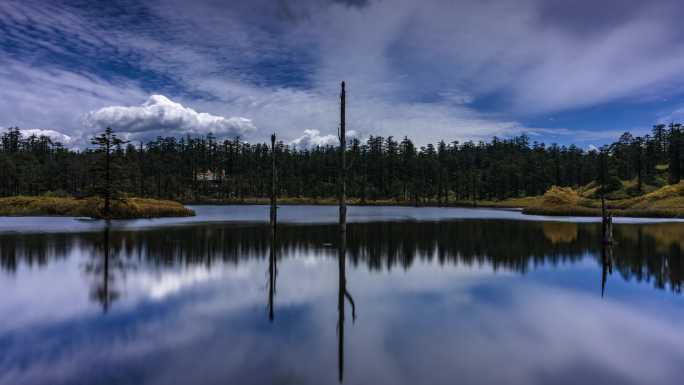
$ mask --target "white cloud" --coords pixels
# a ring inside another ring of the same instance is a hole
[[[41,136],[46,136],[50,138],[54,142],[60,142],[63,144],[69,144],[73,141],[72,137],[63,133],[54,130],[46,129],[19,129],[23,137],[28,137],[32,135]]]
[[[84,116],[85,126],[101,128],[110,127],[115,131],[132,135],[155,133],[161,132],[165,135],[180,135],[184,134],[201,135],[212,133],[220,137],[239,136],[257,129],[249,118],[233,117],[228,118],[203,112],[198,112],[193,109],[172,101],[163,95],[152,95],[143,105],[134,107],[112,106],[103,108],[89,113]]]
[[[337,136],[330,134],[321,136],[319,130],[313,129],[305,129],[303,135],[291,141],[291,144],[297,147],[302,148],[306,148],[315,146],[319,146],[334,145],[338,140]]]
[[[105,106],[123,103],[128,100],[144,100],[145,95],[140,88],[129,82],[124,81],[112,83],[97,77],[55,68],[32,67],[15,60],[5,59],[0,61],[0,121],[0,125],[8,127],[40,127],[67,135],[72,138],[71,145],[87,144],[87,138],[91,133],[85,132],[79,117],[85,113]]]
[[[421,103],[406,97],[408,87],[415,91],[414,81],[397,71],[384,55],[401,29],[401,22],[411,15],[404,7],[382,26],[368,21],[386,11],[385,6],[352,10],[332,6],[315,7],[310,11],[341,28],[336,16],[340,12],[345,19],[358,25],[359,33],[345,37],[343,42],[307,30],[316,30],[320,18],[302,19],[302,23],[286,30],[293,37],[286,42],[306,41],[313,43],[307,49],[321,65],[311,71],[309,87],[303,88],[273,86],[265,87],[253,83],[254,71],[234,72],[226,62],[246,57],[250,60],[284,56],[281,40],[260,32],[257,27],[241,24],[229,8],[217,8],[202,3],[192,13],[173,16],[161,11],[162,20],[171,19],[197,32],[193,34],[170,32],[169,41],[159,41],[132,28],[114,33],[91,24],[89,18],[74,18],[66,10],[55,10],[60,16],[59,29],[79,36],[78,48],[96,56],[101,54],[92,50],[92,34],[80,33],[91,28],[98,40],[141,59],[136,65],[175,80],[187,94],[209,95],[207,99],[187,98],[177,101],[217,116],[239,116],[249,118],[259,130],[242,130],[243,139],[251,141],[265,140],[272,131],[284,140],[311,144],[329,143],[335,139],[339,116],[339,80],[348,80],[348,127],[364,137],[371,135],[410,137],[419,145],[440,140],[486,139],[493,135],[506,136],[529,130],[516,121],[480,113],[467,106],[473,97],[461,87],[438,88],[436,95],[441,102]],[[6,113],[0,113],[0,124],[55,128],[77,138],[80,145],[87,143],[87,138],[108,124],[119,131],[126,131],[133,136],[151,138],[157,135],[202,134],[208,130],[187,129],[187,119],[163,115],[164,124],[157,124],[160,117],[142,106],[122,107],[141,102],[148,96],[133,82],[104,80],[95,74],[84,76],[74,72],[29,67],[22,63],[8,67],[23,76],[8,73],[4,76],[0,67],[0,83],[7,83],[0,95],[10,92]],[[206,16],[236,20],[228,26],[213,23],[207,29]],[[217,48],[233,50],[242,54],[229,59],[216,57]],[[212,38],[212,31],[229,29],[219,36],[244,37],[244,41]],[[318,135],[302,134],[302,128],[319,130]],[[237,133],[246,121],[233,121]],[[364,32],[371,24],[379,28],[371,34]],[[31,20],[33,24],[48,23],[48,19]],[[36,18],[44,13],[27,12]],[[427,84],[423,85],[429,92],[436,91]],[[18,106],[23,112],[11,113]],[[162,23],[151,28],[166,28]],[[30,44],[29,35],[22,44]],[[74,119],[85,114],[88,119]]]
[[[318,146],[337,145],[338,143],[338,136],[331,134],[325,135],[321,135],[320,131],[315,129],[305,129],[303,135],[291,141],[290,144],[295,146],[298,148],[306,148]],[[346,131],[346,138],[352,138],[357,136],[357,132],[353,130]]]
[[[153,93],[184,95],[178,102],[215,115],[248,117],[254,125],[233,117],[211,123],[232,134],[242,132],[245,140],[265,140],[272,131],[285,140],[322,142],[336,134],[339,80],[348,80],[349,127],[364,135],[409,136],[419,144],[440,140],[487,139],[493,135],[506,136],[535,130],[519,122],[550,111],[561,111],[665,93],[672,96],[682,87],[678,75],[684,63],[677,1],[663,1],[653,5],[615,7],[613,2],[581,2],[558,12],[565,2],[533,0],[479,2],[474,0],[370,1],[357,8],[338,3],[302,0],[288,3],[289,20],[283,20],[281,2],[259,1],[257,7],[236,2],[230,8],[215,2],[162,0],[141,7],[154,21],[138,25],[114,18],[102,20],[84,11],[61,4],[50,6],[28,2],[0,2],[0,22],[10,26],[6,34],[10,45],[22,50],[21,62],[11,62],[11,54],[0,60],[0,124],[24,127],[44,127],[67,133],[79,144],[93,134],[92,127],[82,127],[78,117],[104,107],[138,105]],[[151,126],[155,118],[142,107],[124,107],[127,118],[114,122],[131,124],[131,135],[146,136],[209,132],[187,119],[164,116],[164,125]],[[67,54],[86,63],[115,60],[170,80],[169,85],[107,77],[86,66],[61,71],[59,58]],[[272,78],[295,78],[305,86],[289,87]],[[544,140],[553,135],[567,137],[562,130],[537,130]],[[613,140],[612,136],[580,132],[596,141]],[[301,135],[304,127],[319,130],[318,136]],[[98,129],[113,116],[96,121]],[[497,20],[497,28],[489,28],[490,20]],[[260,66],[270,62],[291,64]],[[39,31],[42,39],[35,39],[35,30]],[[186,95],[206,95],[199,99]],[[121,111],[107,110],[111,116]]]

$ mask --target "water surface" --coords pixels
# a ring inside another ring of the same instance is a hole
[[[266,223],[267,208],[257,206],[199,207],[195,218],[105,222],[57,218],[0,218],[0,384],[261,384],[265,383],[308,384],[344,383],[355,384],[575,384],[580,382],[611,384],[678,384],[684,376],[684,342],[681,285],[684,278],[684,223],[628,219],[615,226],[616,246],[603,251],[598,236],[601,227],[594,219],[526,217],[515,211],[458,209],[352,208],[345,250],[342,256],[334,207],[282,207],[275,242]]]

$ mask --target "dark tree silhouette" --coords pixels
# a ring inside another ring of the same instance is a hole
[[[69,149],[47,137],[23,136],[19,129],[11,128],[0,136],[0,196],[56,194],[80,196],[95,192],[111,201],[117,192],[133,195],[185,201],[244,201],[249,198],[268,198],[272,195],[273,153],[277,160],[276,198],[293,197],[315,199],[356,199],[362,203],[373,199],[416,204],[448,204],[544,194],[552,185],[576,187],[596,182],[606,194],[622,187],[621,180],[634,180],[636,194],[646,190],[644,184],[655,186],[679,182],[684,165],[684,135],[679,124],[654,127],[652,134],[641,137],[624,134],[614,143],[600,150],[584,150],[572,145],[566,146],[533,142],[525,135],[504,139],[495,137],[490,142],[456,141],[418,146],[408,137],[397,142],[393,137],[370,136],[366,141],[346,137],[346,123],[342,104],[340,110],[340,145],[322,145],[303,147],[277,141],[270,143],[247,143],[237,138],[219,140],[213,136],[160,137],[143,144],[127,145],[109,130],[93,139],[94,149],[77,150]]]
[[[113,155],[114,151],[121,152],[121,146],[127,142],[119,138],[113,133],[112,129],[108,127],[105,132],[91,139],[91,143],[97,146],[95,152],[101,155],[99,161],[95,163],[94,171],[96,176],[95,185],[95,191],[104,198],[104,203],[103,216],[107,218],[111,217],[111,200],[113,195],[117,192],[115,185],[118,175],[118,167],[114,166]]]

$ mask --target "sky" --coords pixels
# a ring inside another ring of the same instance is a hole
[[[84,146],[91,136],[109,126],[129,140],[149,140],[161,135],[197,135],[211,133],[220,138],[239,137],[249,142],[266,141],[273,131],[281,140],[301,146],[336,143],[340,80],[347,82],[347,129],[362,140],[371,135],[411,137],[419,145],[440,141],[484,140],[527,133],[533,141],[575,143],[586,148],[615,140],[624,131],[645,135],[653,124],[684,118],[684,4],[677,0],[575,0],[231,0],[67,1],[1,0],[0,5],[0,128],[18,126],[27,133],[43,133],[71,146]]]

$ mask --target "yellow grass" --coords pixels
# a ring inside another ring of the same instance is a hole
[[[548,221],[549,222],[542,222],[542,229],[545,237],[555,244],[562,243],[570,243],[577,239],[578,235],[578,227],[577,223]]]
[[[511,208],[524,208],[532,206],[537,204],[541,198],[537,196],[530,196],[532,197],[510,198],[499,200],[485,200],[477,201],[477,205],[480,207]],[[472,205],[472,202],[465,202],[464,200],[463,205],[470,204]]]
[[[13,197],[0,198],[0,216],[74,216],[99,218],[103,217],[103,199],[94,197],[81,199],[70,197],[32,196],[15,196]],[[112,201],[112,218],[117,219],[147,218],[160,217],[189,216],[195,215],[194,211],[185,207],[181,204],[173,201],[138,198],[127,198],[125,199]]]
[[[643,195],[635,197],[607,200],[607,206],[613,216],[648,217],[684,217],[684,180],[678,184],[665,186]],[[565,188],[553,186],[544,195],[538,203],[528,206],[523,212],[529,214],[554,215],[578,215],[601,216],[601,203],[599,199],[593,199],[580,195],[580,192],[571,188]]]

